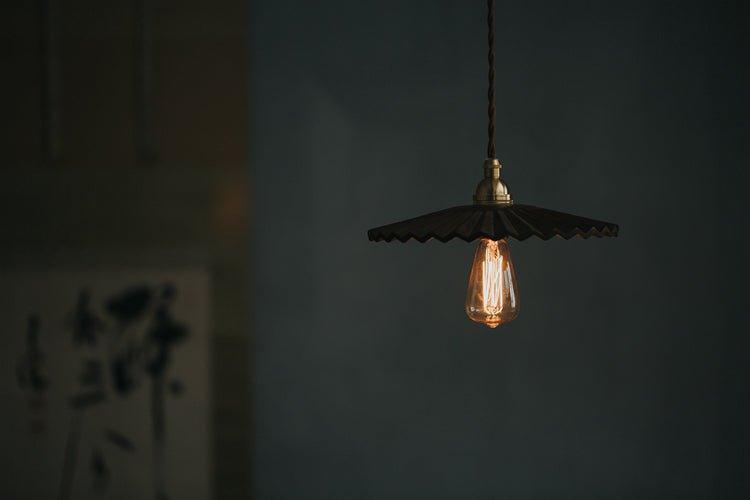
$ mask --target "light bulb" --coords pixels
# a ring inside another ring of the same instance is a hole
[[[468,289],[465,307],[467,314],[471,320],[485,325],[491,328],[495,328],[516,318],[519,310],[518,293],[514,269],[510,257],[509,245],[505,239],[501,240],[481,239],[476,251],[469,277]]]

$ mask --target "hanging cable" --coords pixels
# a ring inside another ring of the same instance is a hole
[[[495,133],[496,105],[495,94],[495,0],[487,0],[488,12],[487,20],[488,28],[488,65],[489,69],[488,74],[488,136],[487,157],[493,160],[496,156]]]

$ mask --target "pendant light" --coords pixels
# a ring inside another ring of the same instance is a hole
[[[488,49],[489,77],[488,104],[488,135],[487,158],[484,162],[484,178],[479,182],[473,197],[473,204],[451,208],[368,230],[368,236],[371,241],[406,241],[412,239],[422,243],[434,238],[442,243],[457,238],[469,242],[479,240],[470,272],[465,309],[466,313],[471,320],[493,328],[515,319],[519,310],[519,299],[514,268],[510,256],[508,238],[524,240],[532,236],[547,240],[557,235],[565,239],[576,237],[617,237],[618,225],[528,205],[515,204],[506,185],[501,178],[502,167],[495,155],[495,60],[494,43],[495,21],[495,0],[488,0]]]

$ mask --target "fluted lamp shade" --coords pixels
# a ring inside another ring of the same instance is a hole
[[[483,238],[499,240],[511,237],[518,240],[524,240],[533,236],[546,240],[556,236],[568,239],[575,237],[587,238],[592,237],[615,237],[619,233],[617,224],[587,218],[528,205],[517,204],[505,205],[474,205],[455,207],[368,230],[369,241],[394,241],[405,242],[411,239],[422,242],[433,239],[444,242],[457,238],[469,242]]]

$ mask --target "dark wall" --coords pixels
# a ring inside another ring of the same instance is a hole
[[[195,498],[211,487],[214,499],[247,499],[250,444],[247,303],[247,64],[247,0],[37,0],[0,3],[0,40],[4,51],[0,82],[0,311],[6,312],[9,299],[16,310],[38,308],[45,328],[41,341],[50,377],[62,379],[79,373],[69,370],[70,351],[52,350],[47,342],[61,330],[67,339],[72,337],[51,319],[50,308],[77,297],[59,297],[59,271],[73,273],[70,286],[92,287],[86,280],[99,272],[108,277],[126,269],[140,287],[140,273],[170,273],[198,268],[210,275],[210,324],[174,350],[169,373],[210,385],[206,393],[187,382],[183,399],[172,397],[170,401],[201,401],[210,419],[210,429],[199,426],[203,413],[166,412],[166,440],[205,443],[207,448],[183,455],[170,447],[162,458],[168,466],[179,465],[202,474],[184,479],[180,487],[209,478],[211,485],[190,491]],[[24,500],[39,484],[56,492],[63,467],[65,434],[72,411],[69,405],[55,405],[67,395],[64,383],[53,381],[39,413],[50,427],[39,435],[12,426],[29,412],[16,369],[23,351],[10,348],[23,340],[25,331],[4,314],[0,337],[0,394],[5,395],[0,423],[0,498]],[[138,452],[119,463],[105,447],[111,479],[103,498],[148,498],[153,469],[149,452],[152,440],[134,440]],[[97,493],[78,488],[91,477],[87,449],[82,445],[70,471],[76,482],[69,497],[81,500]],[[96,408],[116,408],[138,425],[144,413],[136,398],[118,398],[107,378],[107,401]],[[31,305],[18,298],[18,285],[44,272],[50,284]],[[196,359],[211,359],[209,374],[182,350],[206,334],[211,348]],[[84,430],[112,424],[105,411],[86,417]],[[35,455],[41,446],[44,456],[32,467],[17,457]],[[142,135],[150,135],[151,154],[144,154]],[[204,291],[196,286],[179,292],[180,298]],[[170,479],[165,492],[172,499],[178,490]],[[93,304],[98,307],[102,291],[93,286]],[[131,472],[140,480],[120,487]],[[182,440],[178,429],[189,429],[191,437]],[[192,360],[189,371],[178,366]],[[62,434],[54,425],[63,422]],[[32,442],[37,448],[21,447]]]
[[[465,243],[379,244],[367,242],[367,228],[469,201],[485,155],[485,4],[479,1],[254,1],[251,6],[251,164],[254,204],[252,225],[255,437],[253,481],[258,498],[561,498],[580,499],[747,498],[747,352],[744,275],[744,190],[746,113],[746,13],[739,2],[689,1],[571,2],[533,1],[498,3],[498,152],[516,200],[620,223],[621,237],[613,240],[533,241],[511,244],[521,292],[521,316],[493,332],[468,322],[462,309],[473,246]]]

